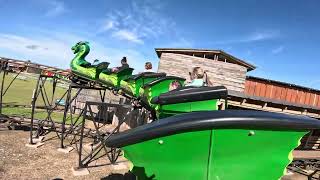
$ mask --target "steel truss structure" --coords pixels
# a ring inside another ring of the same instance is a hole
[[[80,109],[80,113],[76,114],[73,104],[80,93],[83,89],[98,90],[100,93],[102,103],[105,98],[105,93],[106,89],[95,85],[91,83],[78,84],[68,81],[69,85],[67,89],[63,92],[62,96],[57,99],[56,102],[54,98],[57,90],[57,84],[61,81],[65,81],[55,76],[40,75],[37,82],[32,98],[32,104],[30,132],[30,144],[34,144],[33,139],[50,133],[51,132],[55,132],[57,137],[60,139],[60,147],[65,149],[65,144],[68,136],[73,134],[73,139],[67,145],[71,145],[76,142],[76,136],[80,133],[78,132],[79,126],[79,117],[81,117],[83,110]],[[35,116],[37,107],[37,103],[39,100],[40,97],[45,105],[41,108],[45,110],[47,116],[43,119],[36,119]],[[63,99],[65,103],[63,107],[63,116],[61,122],[55,121],[52,115],[56,111],[59,104]],[[51,85],[52,92],[49,93],[47,87]],[[86,128],[87,135],[90,135],[90,130]]]
[[[30,134],[30,144],[34,144],[34,138],[38,138],[40,136],[45,135],[51,132],[55,132],[58,138],[62,137],[61,136],[61,123],[57,122],[55,122],[52,116],[53,112],[57,110],[59,103],[56,103],[55,99],[54,99],[56,91],[57,85],[61,79],[55,76],[39,75],[34,91],[33,91],[31,107]],[[40,97],[41,97],[42,101],[43,101],[43,105],[42,109],[44,109],[47,116],[43,119],[39,119],[35,118],[36,111],[37,107],[37,103]],[[62,96],[58,98],[60,102],[60,100],[64,99],[68,91],[65,91]],[[46,89],[50,86],[53,88],[49,88],[53,91],[51,93],[47,92],[50,90]]]
[[[107,89],[103,87],[97,86],[95,84],[88,82],[87,84],[83,84],[71,83],[67,91],[66,101],[64,109],[64,113],[62,123],[62,130],[60,140],[60,147],[63,148],[72,145],[77,142],[77,141],[76,137],[79,135],[80,131],[79,131],[81,123],[81,118],[84,113],[84,109],[79,109],[80,113],[76,114],[74,109],[72,105],[76,98],[78,97],[82,90],[87,89],[99,91],[101,103],[102,102],[106,101],[105,100],[106,91]],[[73,135],[71,141],[68,142],[68,145],[65,144],[68,139],[68,135]],[[89,128],[88,131],[90,131],[86,134],[89,135],[91,130]],[[73,94],[73,90],[76,90],[76,93]]]
[[[146,112],[142,109],[135,109],[133,106],[124,104],[98,103],[100,102],[89,102],[87,101],[85,106],[84,111],[82,118],[79,148],[78,155],[79,153],[78,167],[83,168],[88,167],[90,163],[103,157],[107,157],[107,158],[111,164],[115,164],[121,152],[119,149],[113,148],[109,148],[105,146],[105,141],[112,135],[127,128],[123,127],[124,123],[130,124],[130,120],[132,126],[138,126],[145,123],[146,117]],[[94,127],[95,137],[89,141],[89,146],[85,147],[84,142],[88,140],[85,135],[84,132],[86,124],[91,122]],[[110,117],[113,120],[110,123]],[[109,117],[107,119],[102,117]]]
[[[9,62],[7,61],[0,61],[0,73],[4,73],[2,75],[0,91],[0,113],[2,116],[3,99],[3,98],[6,94],[13,83],[21,73],[22,72],[25,70],[24,68],[19,70],[14,77],[8,84],[5,88],[5,83],[6,77],[10,71],[9,72],[8,66]]]
[[[305,176],[309,180],[320,180],[320,159],[314,159],[303,158],[299,159],[294,159],[290,165],[286,168],[289,170]],[[311,174],[310,172],[311,170]]]

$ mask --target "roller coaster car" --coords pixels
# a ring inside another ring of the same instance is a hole
[[[311,130],[320,128],[320,124],[319,120],[314,119],[302,116],[294,116],[282,114],[258,111],[232,110],[227,110],[223,111],[216,111],[194,112],[170,117],[134,128],[127,131],[116,134],[106,140],[106,146],[116,148],[122,148],[124,155],[133,165],[131,171],[140,179],[181,179],[186,180],[190,179],[225,180],[235,179],[240,180],[256,179],[263,180],[278,180],[285,172],[286,167],[292,160],[292,152],[299,144],[302,137]]]
[[[154,104],[151,103],[152,98],[153,98],[169,91],[170,89],[171,84],[174,82],[176,82],[181,86],[184,84],[185,80],[185,79],[180,77],[174,76],[165,76],[152,81],[148,83],[141,87],[140,92],[141,95],[142,93],[142,99],[144,103],[151,108],[151,107],[155,107]]]
[[[166,76],[166,74],[164,73],[157,73],[149,72],[146,72],[135,75],[134,75],[120,82],[120,89],[126,94],[130,96],[138,98],[139,96],[140,98],[140,88],[146,84],[158,78],[160,78]],[[142,91],[141,93],[143,93]]]
[[[89,64],[86,66],[85,67],[81,66],[76,69],[77,70],[72,69],[73,76],[71,80],[79,80],[85,82],[91,81],[95,81],[98,80],[99,76],[99,74],[107,68],[109,64],[108,62],[103,62],[96,65],[93,65]]]
[[[115,89],[118,89],[120,86],[121,79],[122,80],[129,78],[131,76],[134,69],[132,68],[127,68],[115,73],[113,73],[108,70],[103,70],[99,75],[99,79],[97,81],[104,85],[108,86],[106,87],[111,87]]]
[[[89,54],[90,50],[90,48],[88,44],[88,42],[78,42],[77,44],[72,47],[72,50],[76,55],[72,60],[70,64],[71,69],[72,73],[79,77],[88,81],[94,81],[98,78],[100,73],[104,70],[108,68],[109,63],[107,62],[103,62],[97,65],[93,65],[84,59]]]
[[[183,113],[198,111],[207,111],[218,110],[218,103],[219,99],[226,99],[228,94],[227,90],[224,86],[208,87],[195,87],[190,86],[186,87],[179,88],[174,90],[160,95],[153,98],[151,101],[152,104],[157,105],[156,112],[158,119],[162,119],[162,118]]]

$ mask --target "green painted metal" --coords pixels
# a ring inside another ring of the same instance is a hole
[[[228,130],[215,130],[213,133],[211,152],[209,167],[208,179],[214,180],[231,179],[235,178],[241,180],[249,179],[270,180],[278,180],[284,175],[285,169],[292,160],[292,151],[300,144],[300,140],[307,132],[282,131],[260,130],[234,130],[230,129]]]
[[[211,130],[190,132],[173,135],[155,139],[132,145],[122,148],[124,152],[125,157],[132,162],[132,171],[139,179],[181,179],[185,180],[192,179],[225,180],[235,179],[240,180],[256,179],[259,180],[279,180],[284,173],[286,167],[292,160],[292,151],[299,145],[300,139],[308,132],[262,130],[234,129],[220,129],[218,130]]]
[[[205,111],[218,110],[218,108],[217,104],[218,100],[214,99],[212,100],[198,101],[182,103],[173,104],[163,105],[158,105],[156,108],[157,117],[160,119],[175,115],[183,113],[185,113],[197,111]]]
[[[120,87],[125,93],[135,97],[139,97],[143,95],[144,92],[140,88],[146,84],[158,78],[159,77],[141,77],[137,79],[128,78],[130,79],[122,80],[120,83]]]
[[[72,47],[72,50],[76,55],[72,60],[70,64],[70,65],[72,72],[82,77],[86,78],[90,80],[95,80],[97,77],[96,68],[94,67],[87,67],[89,68],[82,67],[89,64],[91,64],[85,60],[85,57],[89,54],[90,50],[90,48],[88,44],[88,42],[78,42],[77,44]]]
[[[133,70],[132,68],[127,68],[129,69],[125,69],[117,73],[113,73],[106,71],[102,71],[99,76],[99,81],[103,83],[102,84],[106,85],[106,86],[118,89],[120,86],[120,82],[125,79],[129,78],[132,74]]]
[[[177,79],[166,79],[152,86],[147,86],[143,88],[140,88],[140,93],[144,98],[145,100],[150,106],[151,107],[155,108],[157,105],[151,103],[152,98],[158,96],[163,93],[169,92],[169,89],[172,82],[177,81],[181,86],[183,85],[185,80],[180,80],[182,79],[177,77]]]
[[[154,174],[156,179],[195,179],[206,179],[207,174],[205,170],[207,166],[210,143],[210,131],[200,131],[196,132],[184,133],[152,140],[122,148],[124,152],[125,157],[131,161],[134,166],[132,170],[138,177],[138,179],[153,179],[151,178]]]

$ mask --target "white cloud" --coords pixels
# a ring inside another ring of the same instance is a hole
[[[112,36],[120,39],[121,40],[125,40],[136,43],[141,44],[143,44],[144,43],[142,39],[140,39],[136,33],[131,31],[125,30],[119,30],[114,32],[113,31]]]
[[[48,1],[49,5],[49,9],[46,13],[45,16],[50,17],[54,17],[59,15],[65,12],[66,10],[66,8],[64,2],[54,0],[52,1]]]
[[[63,68],[69,68],[69,63],[74,56],[71,50],[71,46],[75,44],[78,41],[82,40],[86,40],[90,42],[91,50],[89,54],[86,59],[91,62],[95,59],[100,59],[100,61],[106,61],[111,63],[110,67],[111,66],[116,66],[120,65],[120,61],[123,56],[127,57],[130,64],[134,68],[138,71],[143,69],[143,62],[140,60],[145,58],[141,53],[133,49],[120,50],[116,48],[110,47],[106,47],[102,44],[94,41],[88,37],[78,36],[73,34],[54,32],[47,32],[43,33],[38,33],[38,37],[32,37],[22,36],[11,34],[0,34],[0,46],[1,56],[12,58],[19,58],[39,63],[58,67]]]
[[[162,2],[158,1],[133,1],[128,8],[123,8],[121,11],[115,10],[109,13],[103,22],[101,29],[98,33],[105,32],[111,32],[114,37],[136,43],[140,43],[149,38],[159,38],[161,34],[163,34],[166,32],[172,33],[175,29],[175,25],[174,21],[167,17],[165,15]],[[130,38],[134,36],[136,38]],[[129,38],[123,38],[125,37],[131,37]]]
[[[118,22],[117,22],[113,20],[107,20],[103,26],[102,25],[101,32],[110,30],[114,28],[118,25]]]
[[[241,37],[237,37],[229,39],[221,40],[212,43],[215,44],[225,44],[242,43],[248,43],[253,42],[264,41],[272,39],[274,39],[280,36],[280,33],[277,31],[262,31],[258,32],[253,32],[247,35],[245,35]]]
[[[246,36],[243,40],[244,42],[248,41],[246,42],[258,41],[270,39],[272,39],[278,36],[278,33],[276,32],[270,31],[268,32],[257,32],[253,33],[247,37]]]
[[[309,87],[316,88],[316,89],[320,89],[320,80],[313,80],[315,81],[312,81],[306,85]]]
[[[35,60],[39,63],[43,63],[43,61],[47,61],[50,65],[54,65],[63,66],[66,60],[72,58],[72,54],[67,51],[70,49],[69,43],[65,42],[57,41],[56,39],[48,38],[31,38],[25,37],[9,34],[0,34],[0,48],[3,49],[8,50],[20,56],[25,57],[25,59]],[[5,56],[7,54],[1,54],[1,56]]]
[[[247,50],[246,53],[249,57],[250,56],[252,55],[252,51],[251,50]]]
[[[162,47],[171,48],[192,48],[194,46],[193,42],[190,41],[184,38],[181,38],[177,40],[173,40],[172,42],[164,44],[157,45],[159,49],[160,48]]]
[[[273,55],[274,54],[278,54],[282,52],[283,52],[284,48],[284,46],[280,46],[276,48],[271,51]]]

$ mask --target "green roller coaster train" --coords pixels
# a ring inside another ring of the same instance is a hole
[[[209,87],[200,87],[184,86],[185,79],[180,77],[168,76],[164,73],[143,73],[132,75],[133,69],[129,68],[116,72],[111,71],[107,62],[96,65],[92,65],[84,59],[91,52],[88,42],[79,42],[71,48],[76,55],[70,64],[73,75],[73,80],[93,81],[139,103],[143,107],[153,114],[153,122],[145,124],[129,130],[112,135],[104,144],[108,147],[122,149],[126,158],[132,163],[131,171],[140,179],[208,179],[212,180],[249,179],[279,179],[284,175],[286,167],[292,160],[292,152],[299,144],[301,138],[311,130],[320,128],[320,124],[317,120],[302,116],[291,116],[282,114],[244,110],[223,110],[220,101],[227,105],[228,90],[223,86]],[[170,90],[171,83],[177,83],[181,86],[176,89]],[[267,173],[264,169],[269,169]]]

